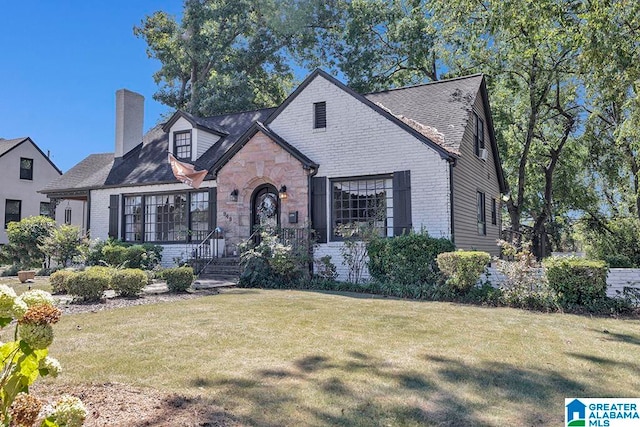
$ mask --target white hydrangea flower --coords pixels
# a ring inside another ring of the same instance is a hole
[[[20,298],[16,298],[13,305],[12,310],[12,317],[16,318],[17,319],[21,319],[27,311],[28,309],[27,303],[26,303],[22,300]]]
[[[61,365],[57,359],[48,356],[41,360],[39,365],[39,369],[44,369],[48,370],[48,374],[55,379],[62,371]]]
[[[87,415],[87,410],[82,401],[77,397],[65,395],[55,404],[54,410],[50,417],[56,422],[59,427],[81,427],[83,424]]]
[[[8,318],[13,316],[14,303],[17,297],[15,291],[11,288],[5,285],[0,285],[0,318]]]
[[[35,305],[44,304],[52,306],[55,306],[55,301],[51,294],[45,291],[37,289],[29,290],[18,297],[18,299],[25,302],[29,308]]]
[[[27,323],[18,325],[18,336],[23,340],[34,350],[45,349],[53,342],[54,335],[52,326],[49,324],[40,324]]]

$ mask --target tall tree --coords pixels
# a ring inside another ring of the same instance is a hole
[[[306,44],[304,52],[298,51],[299,56],[307,60],[311,65],[329,67],[336,73],[344,76],[351,87],[360,92],[366,92],[385,89],[392,87],[438,79],[440,70],[436,52],[437,28],[432,18],[428,2],[420,0],[339,0],[332,4],[332,12],[323,14],[321,19],[316,20],[315,34],[317,41],[314,45]]]
[[[437,79],[442,75],[452,76],[477,72],[488,73],[495,121],[511,196],[506,203],[511,227],[517,236],[525,224],[536,240],[538,253],[547,246],[548,236],[559,242],[558,230],[570,210],[591,203],[593,194],[585,189],[584,160],[588,153],[577,140],[582,131],[583,107],[578,59],[580,52],[580,3],[563,0],[514,0],[507,2],[492,0],[469,2],[465,0],[354,0],[341,2],[336,21],[326,28],[315,50],[316,56],[346,77],[350,86],[360,91],[369,91]]]
[[[586,140],[590,143],[593,185],[600,193],[602,214],[617,217],[632,215],[640,219],[640,3],[622,0],[590,0],[582,14],[583,53],[581,57],[586,91],[589,102],[589,119],[586,129]]]
[[[178,22],[175,18],[162,11],[156,12],[142,21],[141,25],[134,28],[134,33],[147,42],[147,54],[161,62],[161,68],[153,76],[160,88],[153,97],[166,105],[203,116],[275,105],[283,101],[292,86],[293,75],[286,52],[288,47],[298,47],[311,39],[305,36],[311,26],[306,23],[316,16],[312,13],[306,13],[310,7],[308,3],[290,0],[185,0],[182,20]]]
[[[582,186],[583,173],[571,177],[559,169],[580,170],[583,154],[576,139],[579,135],[582,107],[579,95],[580,82],[578,78],[579,32],[578,3],[556,0],[517,0],[506,2],[495,0],[473,2],[455,1],[437,4],[437,14],[442,20],[442,31],[446,46],[456,46],[445,59],[452,68],[461,72],[480,71],[489,74],[496,128],[510,192],[509,198],[506,203],[511,229],[516,234],[522,232],[523,222],[530,226],[538,255],[542,255],[546,246],[547,236],[556,216],[571,209],[577,200],[558,200],[553,197],[559,187]],[[564,176],[569,181],[558,181],[558,175]],[[575,192],[563,191],[568,195],[576,196]]]

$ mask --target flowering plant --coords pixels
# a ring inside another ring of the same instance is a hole
[[[65,396],[50,411],[41,412],[43,405],[40,400],[29,394],[29,386],[34,383],[39,376],[57,376],[61,370],[59,362],[48,356],[48,348],[53,341],[54,334],[52,325],[58,322],[61,312],[54,304],[54,300],[49,293],[38,290],[30,290],[18,297],[12,288],[0,284],[0,329],[15,323],[14,341],[0,344],[0,356],[2,360],[0,371],[0,426],[15,426],[78,427],[82,425],[86,416],[86,409],[78,399]]]

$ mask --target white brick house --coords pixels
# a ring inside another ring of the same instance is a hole
[[[63,174],[51,160],[29,137],[12,139],[0,139],[0,177],[2,178],[0,186],[0,217],[3,221],[0,230],[0,244],[8,243],[6,231],[8,223],[32,216],[43,215],[54,217],[58,224],[67,223],[79,226],[84,230],[84,214],[86,207],[82,201],[69,200],[62,204],[55,205],[45,195],[37,193],[40,189]]]
[[[93,238],[114,237],[133,242],[150,242],[164,245],[163,262],[167,266],[176,257],[184,257],[217,226],[225,232],[226,256],[234,253],[239,243],[249,238],[255,225],[267,222],[291,229],[313,228],[320,243],[316,255],[330,254],[344,278],[339,252],[341,241],[334,231],[338,225],[353,222],[374,223],[382,235],[393,236],[413,230],[426,230],[431,236],[451,238],[459,248],[478,248],[497,254],[496,242],[500,233],[500,202],[504,184],[483,75],[478,75],[370,94],[359,95],[323,71],[315,70],[279,107],[203,118],[177,111],[166,124],[154,128],[143,137],[141,123],[143,100],[139,95],[123,90],[117,92],[116,154],[91,155],[43,190],[54,198],[83,194],[90,206],[89,222]],[[176,181],[166,160],[166,151],[208,173],[201,188],[196,190]]]

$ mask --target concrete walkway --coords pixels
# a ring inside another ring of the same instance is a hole
[[[228,280],[200,279],[194,282],[191,287],[195,290],[203,290],[217,288],[228,287],[232,287],[237,286],[235,282]],[[144,288],[143,293],[156,294],[168,292],[168,288],[165,282],[157,282],[149,285]]]

